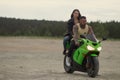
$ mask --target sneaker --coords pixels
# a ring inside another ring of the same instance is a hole
[[[64,50],[63,53],[63,55],[66,55],[66,50]]]

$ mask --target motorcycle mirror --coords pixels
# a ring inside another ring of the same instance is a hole
[[[102,40],[98,42],[101,43],[103,41],[107,40],[107,38],[106,37],[102,37]]]
[[[103,41],[107,40],[107,38],[105,37],[103,37],[102,40]]]

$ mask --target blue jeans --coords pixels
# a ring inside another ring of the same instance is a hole
[[[65,36],[63,40],[63,41],[64,50],[66,50],[66,46],[68,41],[70,40],[70,36]]]

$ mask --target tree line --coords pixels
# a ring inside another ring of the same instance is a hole
[[[56,21],[40,20],[36,20],[20,19],[12,18],[0,17],[0,36],[43,36],[56,37],[60,37],[64,36],[65,32],[66,34],[67,26],[67,21]],[[95,22],[90,22],[88,23],[93,29],[97,37],[101,37],[105,36],[109,38],[114,38],[119,39],[120,37],[120,22],[116,21],[104,22],[97,21]]]

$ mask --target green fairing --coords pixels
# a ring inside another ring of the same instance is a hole
[[[92,55],[91,53],[90,56],[98,56],[98,55],[93,52],[100,52],[96,49],[99,47],[101,47],[101,44],[98,42],[94,42],[87,39],[82,39],[78,41],[81,42],[82,40],[83,44],[76,50],[75,51],[73,54],[73,60],[79,64],[82,65],[82,63],[86,54],[88,54],[89,51],[91,51],[87,49],[88,44],[89,45],[94,48]],[[97,45],[92,45],[95,44]]]
[[[90,55],[92,56],[98,56],[98,55],[93,53],[93,54]]]

